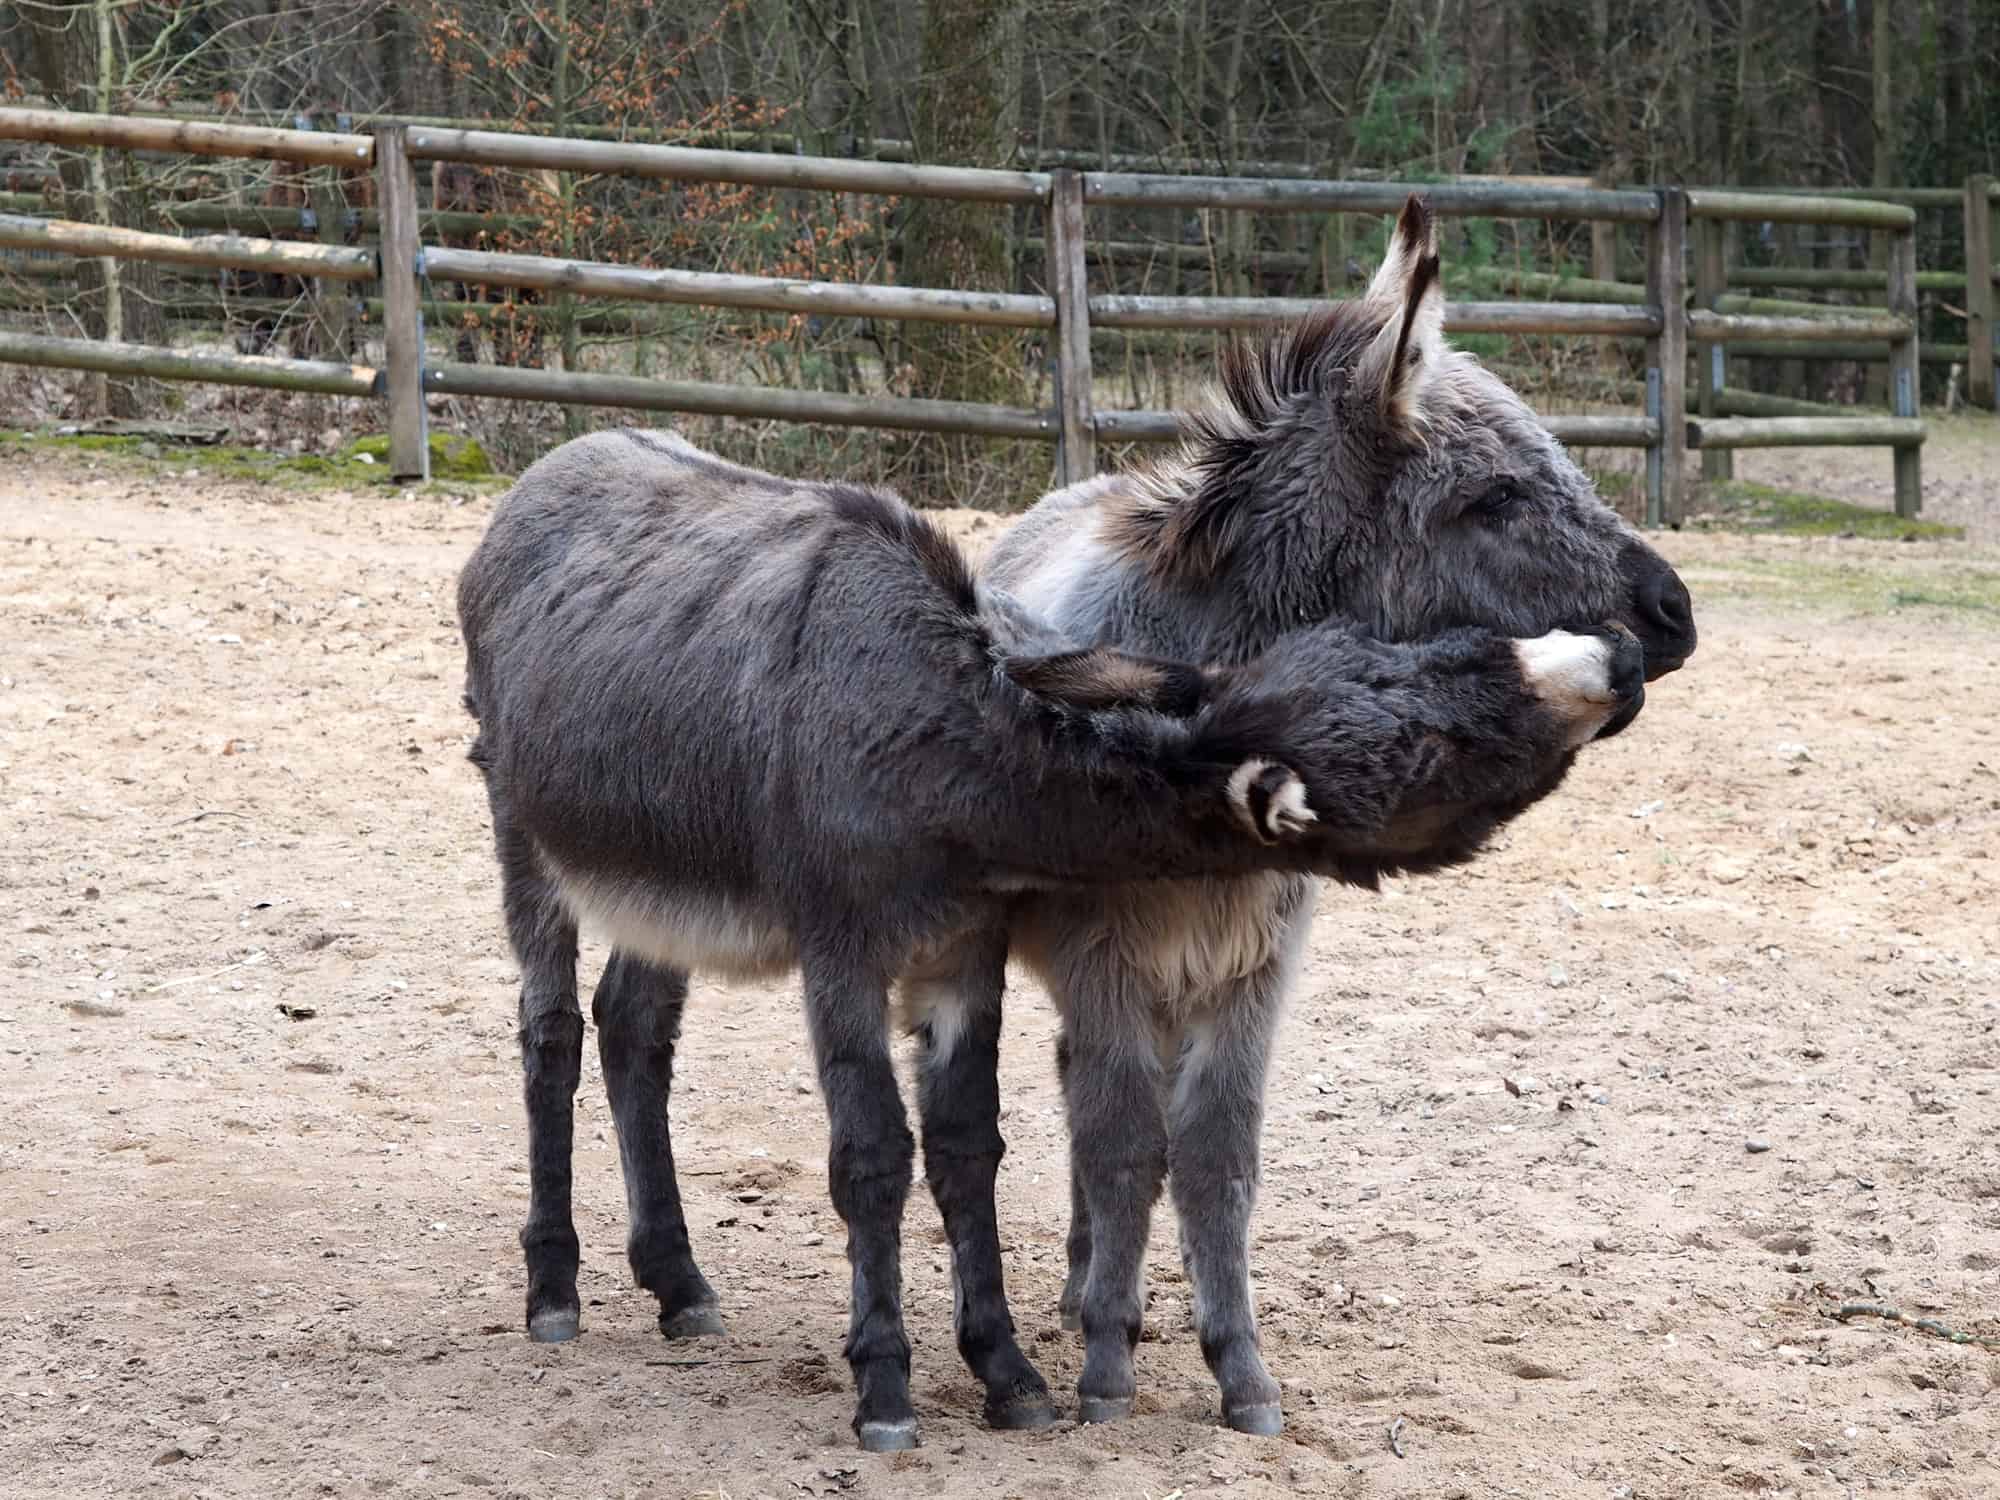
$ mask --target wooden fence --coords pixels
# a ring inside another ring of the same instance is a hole
[[[392,475],[427,477],[426,392],[1053,440],[1064,483],[1094,472],[1096,442],[1170,440],[1181,430],[1173,412],[1102,410],[1092,403],[1091,329],[1233,329],[1293,316],[1319,303],[1292,299],[1091,295],[1082,225],[1086,205],[1393,214],[1411,189],[1394,183],[1233,178],[1077,170],[1001,171],[392,124],[365,135],[15,108],[0,110],[0,137],[214,156],[249,157],[373,170],[380,234],[377,250],[225,235],[160,234],[0,213],[0,245],[379,283],[386,343],[383,367],[158,349],[18,333],[0,334],[0,362],[376,396],[387,402]],[[1752,446],[1883,445],[1893,448],[1896,511],[1911,516],[1921,506],[1915,212],[1906,205],[1830,197],[1465,181],[1421,186],[1438,214],[1641,225],[1647,238],[1644,301],[1457,302],[1447,307],[1446,331],[1594,335],[1645,340],[1643,409],[1635,416],[1547,416],[1544,424],[1569,444],[1645,448],[1648,524],[1678,524],[1684,516],[1684,452]],[[424,246],[414,166],[421,160],[814,190],[1039,204],[1045,213],[1049,296],[836,283],[654,269]],[[420,284],[426,279],[546,289],[625,300],[1052,329],[1057,390],[1050,410],[433,361],[424,346]],[[1858,226],[1887,236],[1889,310],[1838,315],[1686,307],[1688,227],[1743,217]],[[1689,345],[1886,345],[1893,370],[1891,417],[1729,414],[1719,405],[1685,417]]]

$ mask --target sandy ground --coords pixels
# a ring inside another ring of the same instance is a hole
[[[577,1130],[586,1335],[568,1347],[533,1347],[519,1333],[525,1171],[511,985],[465,717],[450,588],[489,504],[365,496],[289,497],[15,452],[0,465],[0,1206],[0,1493],[10,1496],[649,1495],[1843,1496],[1876,1492],[1961,1500],[2000,1494],[2000,1352],[1829,1310],[1862,1297],[2000,1341],[2000,613],[1910,603],[1973,579],[1994,598],[2000,558],[1971,546],[1667,537],[1701,608],[1701,654],[1479,866],[1366,895],[1330,892],[1273,1079],[1254,1263],[1267,1352],[1290,1416],[1278,1440],[1219,1431],[1164,1207],[1156,1220],[1139,1414],[1121,1426],[993,1435],[951,1344],[946,1262],[934,1207],[913,1196],[905,1261],[924,1448],[892,1459],[855,1452],[841,1343],[846,1279],[794,988],[697,991],[673,1111],[697,1252],[725,1302],[727,1341],[668,1347],[623,1265],[623,1197],[593,1050]],[[1008,1018],[1002,1223],[1023,1336],[1067,1404],[1080,1354],[1056,1322],[1066,1204],[1049,1006],[1024,982]],[[1991,446],[1963,478],[1991,500]]]

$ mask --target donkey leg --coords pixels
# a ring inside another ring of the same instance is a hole
[[[999,1129],[998,1069],[1006,947],[1005,931],[979,935],[947,957],[943,972],[904,982],[913,1013],[920,1018],[919,1102],[926,1176],[951,1244],[954,1328],[960,1356],[986,1387],[985,1416],[990,1425],[1003,1429],[1040,1428],[1055,1420],[1046,1381],[1019,1349],[1005,1291],[995,1210],[995,1179],[1006,1147]]]
[[[629,954],[614,951],[596,989],[592,1007],[608,1098],[614,1115],[629,1213],[628,1257],[637,1283],[658,1298],[660,1331],[669,1338],[723,1333],[717,1296],[697,1266],[691,1248],[673,1160],[669,1120],[674,1054],[689,985],[685,972],[652,965]]]
[[[1168,1107],[1170,1187],[1176,1211],[1183,1262],[1193,1292],[1194,1319],[1203,1355],[1220,1387],[1225,1422],[1237,1431],[1272,1436],[1282,1429],[1280,1394],[1261,1357],[1249,1282],[1250,1223],[1260,1179],[1259,1146],[1267,1072],[1289,963],[1279,962],[1224,992],[1214,1010],[1187,1029]]]
[[[1111,995],[1093,994],[1067,1007],[1071,1022],[1068,1100],[1072,1145],[1072,1169],[1087,1210],[1089,1265],[1079,1308],[1086,1353],[1078,1385],[1079,1421],[1113,1421],[1129,1414],[1136,1389],[1133,1355],[1142,1323],[1144,1256],[1151,1216],[1167,1166],[1167,1133],[1160,1100],[1161,1069],[1150,1026],[1121,1011]]]
[[[580,1250],[570,1210],[574,1096],[580,1076],[583,1023],[576,990],[577,929],[550,883],[542,876],[527,838],[508,826],[502,809],[496,805],[496,834],[502,872],[504,910],[511,944],[522,969],[518,1033],[523,1067],[530,1156],[530,1209],[520,1235],[528,1276],[526,1318],[529,1335],[538,1342],[558,1342],[575,1337],[580,1329],[580,1306],[576,1285]]]
[[[1070,1223],[1066,1241],[1067,1274],[1059,1303],[1059,1315],[1062,1328],[1068,1331],[1080,1331],[1082,1327],[1081,1304],[1090,1269],[1091,1245],[1089,1210],[1083,1191],[1081,1170],[1072,1138],[1069,1154]],[[1058,1035],[1055,1051],[1059,1084],[1067,1107],[1069,1097],[1070,1043],[1066,1027]]]
[[[915,1146],[893,1071],[888,1037],[886,979],[879,973],[858,973],[851,964],[821,963],[808,956],[805,965],[805,997],[819,1080],[830,1124],[829,1181],[833,1203],[847,1227],[851,1282],[850,1324],[843,1352],[853,1373],[858,1397],[853,1426],[864,1451],[890,1451],[918,1446],[917,1420],[909,1395],[910,1348],[904,1328],[900,1297],[900,1226],[911,1180]]]

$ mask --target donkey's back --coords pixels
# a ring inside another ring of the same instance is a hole
[[[794,962],[793,914],[783,909],[819,865],[860,854],[873,819],[857,804],[841,850],[802,845],[793,831],[826,826],[826,809],[790,806],[825,790],[829,735],[840,738],[856,717],[832,695],[863,689],[880,696],[883,721],[909,727],[926,715],[920,684],[949,681],[979,667],[967,648],[974,587],[960,554],[891,497],[858,487],[794,482],[728,463],[666,433],[614,429],[565,444],[530,467],[505,497],[459,581],[459,610],[468,653],[467,706],[481,726],[472,754],[486,775],[497,821],[556,882],[569,909],[602,925],[621,947],[676,966],[750,974],[782,970]],[[854,642],[867,639],[876,658],[869,684],[853,683]],[[866,779],[849,776],[842,793],[867,799]],[[870,631],[887,614],[900,628]]]

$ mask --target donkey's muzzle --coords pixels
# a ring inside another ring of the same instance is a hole
[[[1632,618],[1628,622],[1644,648],[1646,681],[1652,681],[1682,667],[1695,650],[1697,639],[1691,597],[1682,580],[1658,553],[1642,542],[1633,541],[1620,560],[1631,589]]]
[[[1650,677],[1650,656],[1632,633],[1612,624],[1603,633],[1611,639],[1614,648],[1606,671],[1610,694],[1619,707],[1594,737],[1600,740],[1614,736],[1636,719],[1645,702],[1645,683]]]

